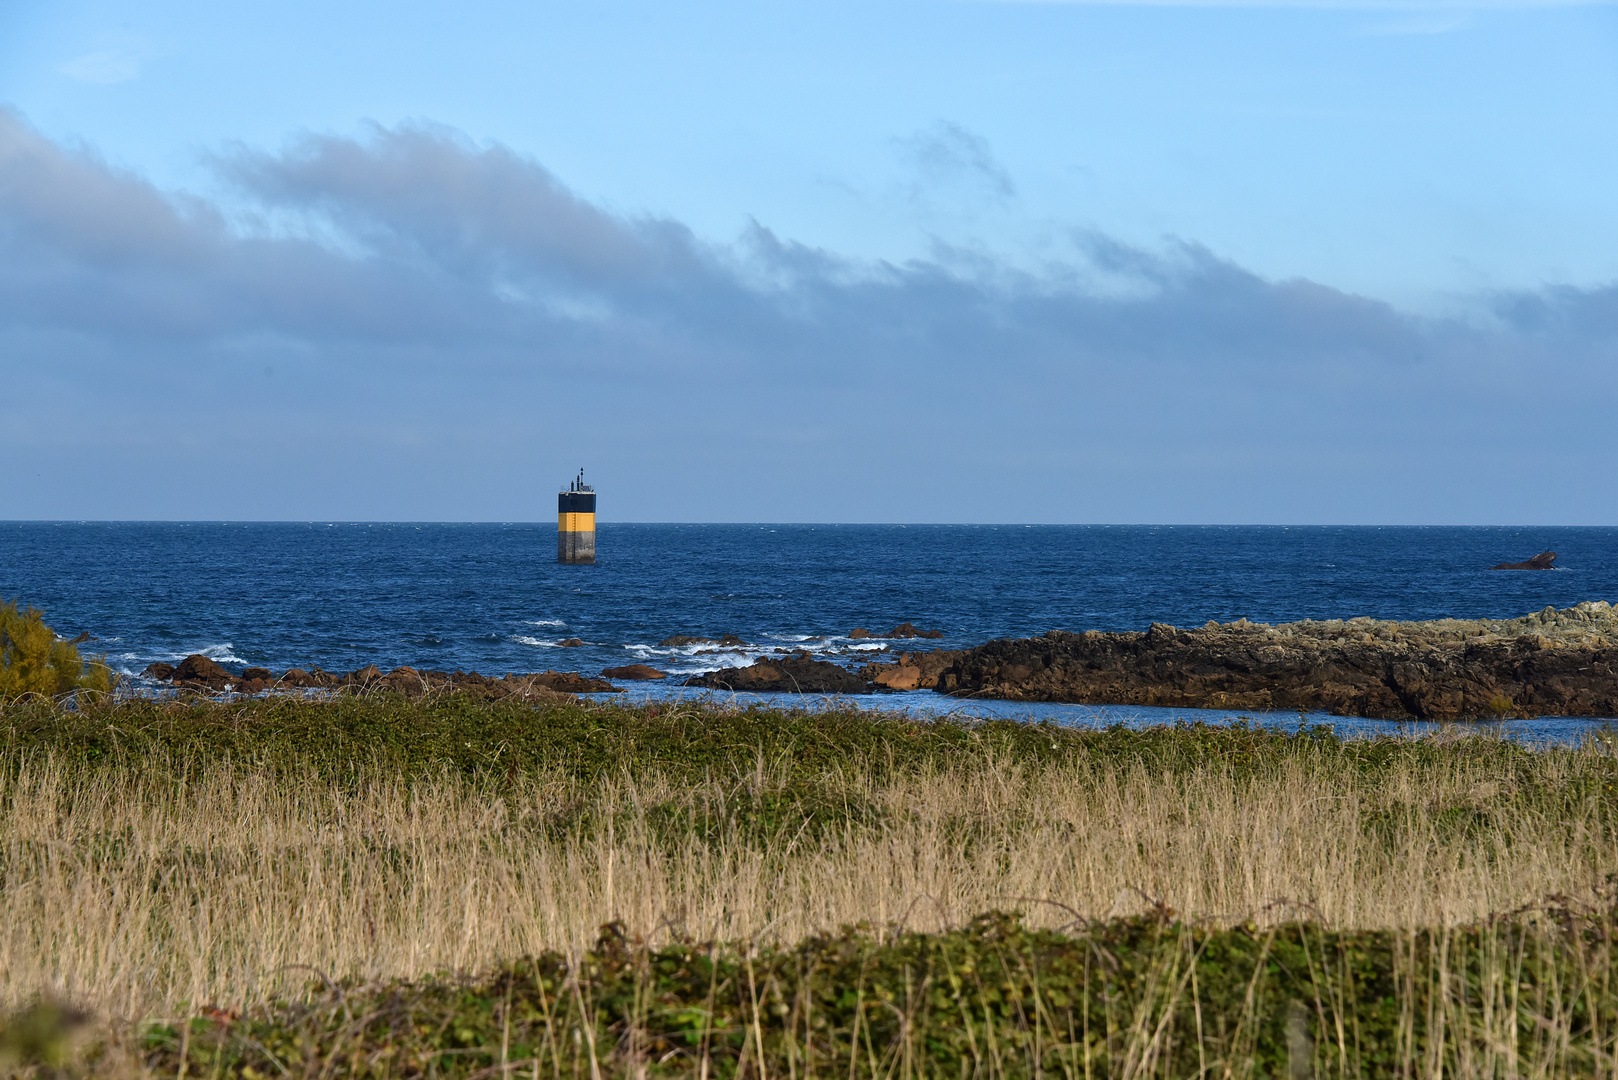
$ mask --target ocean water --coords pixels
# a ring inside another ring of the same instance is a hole
[[[127,674],[198,651],[228,664],[349,670],[368,664],[502,673],[552,669],[594,672],[641,661],[680,675],[749,662],[774,648],[800,648],[847,661],[878,657],[885,643],[851,640],[855,626],[881,632],[903,621],[945,633],[942,640],[893,647],[957,647],[1053,629],[1141,630],[1154,621],[1185,626],[1232,619],[1510,617],[1587,600],[1618,601],[1618,528],[1427,527],[601,524],[596,566],[557,565],[554,524],[0,522],[0,596],[42,607],[59,633],[94,635],[90,647]],[[734,652],[656,644],[675,633],[717,638],[729,632],[754,646]],[[1100,721],[1156,716],[1155,712],[1016,707],[1028,713]],[[1543,572],[1488,570],[1548,549],[1559,552],[1558,569]],[[960,704],[932,695],[883,695],[872,702],[930,711]],[[669,692],[643,683],[636,694]]]

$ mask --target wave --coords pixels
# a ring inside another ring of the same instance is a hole
[[[535,620],[527,620],[527,625],[557,627],[563,627],[568,624],[563,620],[549,619],[539,619]]]
[[[677,676],[693,675],[723,669],[745,667],[762,660],[780,657],[784,653],[803,653],[822,659],[851,659],[889,650],[891,643],[831,635],[764,633],[759,643],[746,646],[719,646],[712,643],[696,643],[680,646],[666,646],[632,642],[621,647],[636,661],[651,664]]]
[[[218,663],[247,665],[251,662],[234,654],[232,643],[212,644],[180,651],[167,651],[144,653],[129,651],[107,655],[106,660],[118,674],[135,677],[153,662],[177,663],[192,655],[201,655]]]
[[[176,652],[160,652],[147,654],[143,657],[133,654],[127,654],[133,659],[144,658],[153,661],[176,663],[192,655],[200,655],[219,663],[247,664],[250,662],[234,654],[232,644],[228,642],[214,645],[207,645]]]

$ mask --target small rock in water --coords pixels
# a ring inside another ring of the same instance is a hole
[[[1525,570],[1540,570],[1551,569],[1557,555],[1554,551],[1545,551],[1523,562],[1497,564],[1490,569]]]
[[[605,669],[601,673],[601,677],[605,679],[617,679],[633,681],[661,680],[668,677],[667,673],[643,664],[633,664],[624,666]]]
[[[920,630],[908,621],[900,624],[887,633],[880,636],[890,639],[908,639],[912,638],[933,639],[941,639],[945,635],[939,630]]]

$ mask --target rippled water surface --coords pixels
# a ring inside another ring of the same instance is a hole
[[[712,525],[602,524],[595,567],[556,565],[554,524],[134,523],[0,523],[0,595],[44,607],[59,632],[89,631],[117,669],[136,673],[150,662],[203,652],[229,663],[347,670],[370,663],[498,673],[554,668],[587,672],[640,660],[679,673],[748,662],[765,650],[790,645],[849,658],[862,645],[846,637],[854,626],[883,631],[904,620],[945,632],[932,646],[958,646],[1052,629],[1141,629],[1153,621],[1190,625],[1235,619],[1501,617],[1593,599],[1618,600],[1618,528]],[[658,647],[674,633],[716,637],[735,633],[756,647],[739,653]],[[1495,562],[1524,559],[1547,548],[1560,554],[1554,571],[1490,571]]]

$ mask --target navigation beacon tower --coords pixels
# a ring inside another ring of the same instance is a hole
[[[572,564],[595,564],[595,508],[596,496],[592,487],[584,484],[582,468],[577,478],[570,483],[568,490],[559,493],[558,508],[558,562]]]

